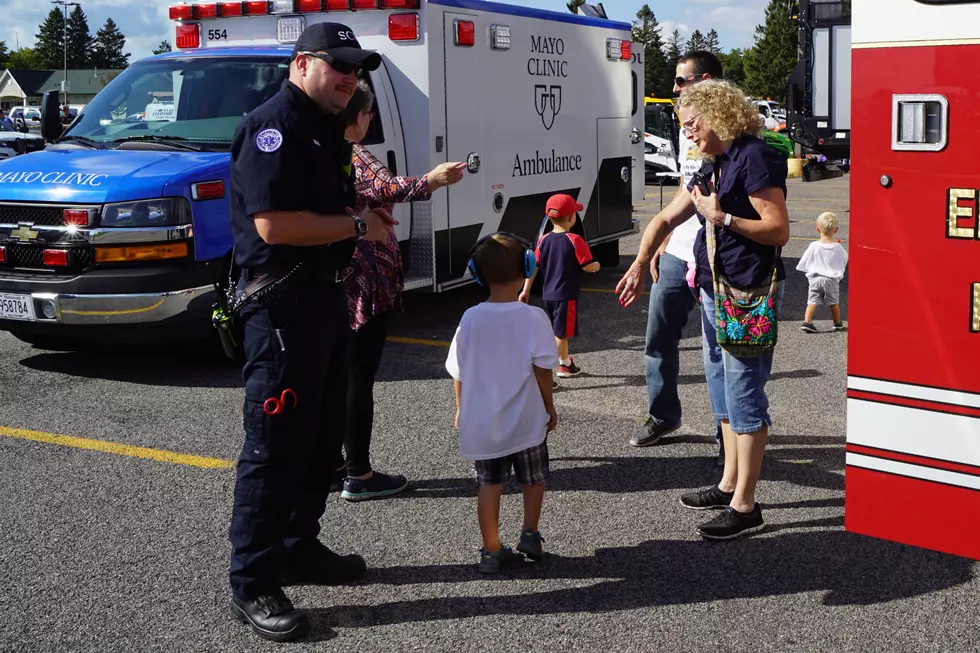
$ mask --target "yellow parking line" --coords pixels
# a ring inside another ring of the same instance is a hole
[[[0,426],[0,436],[12,437],[36,442],[97,451],[119,455],[210,469],[225,469],[235,467],[235,461],[200,456],[122,444],[100,440],[70,436]]]
[[[423,339],[391,336],[386,338],[388,342],[404,344],[408,344],[438,347],[450,347],[452,342],[438,340]]]

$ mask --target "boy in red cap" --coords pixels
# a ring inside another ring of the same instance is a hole
[[[584,272],[593,273],[599,270],[600,264],[594,260],[589,247],[583,238],[569,231],[574,225],[583,206],[568,194],[557,194],[548,199],[546,206],[546,214],[553,226],[553,230],[543,235],[537,243],[536,252],[538,267],[533,276],[526,280],[519,300],[526,303],[530,295],[530,289],[539,270],[543,276],[542,297],[546,304],[546,310],[551,321],[558,347],[560,362],[557,373],[559,377],[572,377],[581,373],[581,369],[576,365],[569,354],[568,339],[579,335],[577,304],[582,284]]]

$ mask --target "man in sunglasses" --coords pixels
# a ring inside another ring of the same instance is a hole
[[[364,560],[358,555],[340,556],[319,542],[318,534],[332,475],[342,462],[347,373],[345,358],[349,331],[348,312],[340,271],[349,264],[357,239],[387,240],[396,222],[382,209],[353,214],[356,196],[351,173],[351,147],[345,138],[346,122],[339,117],[357,87],[359,70],[376,70],[381,63],[380,54],[362,49],[349,26],[322,22],[306,29],[297,41],[290,61],[289,76],[277,94],[248,114],[238,126],[231,147],[230,203],[235,262],[242,271],[236,290],[249,299],[239,314],[245,362],[244,442],[238,462],[230,536],[232,547],[230,574],[232,614],[263,638],[284,642],[301,637],[311,628],[304,612],[294,609],[281,586],[296,583],[333,584],[356,580],[366,572]]]
[[[635,297],[642,293],[647,265],[655,284],[651,287],[645,347],[645,367],[648,396],[648,414],[646,422],[630,439],[630,445],[638,447],[651,446],[680,427],[682,410],[678,393],[679,343],[691,312],[698,304],[689,273],[695,261],[694,244],[701,225],[695,215],[675,229],[656,252],[650,252],[647,244],[652,234],[646,233],[635,261],[617,287],[617,292],[634,291],[628,296]],[[703,80],[722,77],[722,67],[717,57],[709,51],[695,51],[681,57],[676,64],[673,92],[677,95]],[[692,201],[685,188],[686,181],[704,163],[696,157],[697,149],[682,128],[679,138],[678,158],[681,176],[677,191],[672,201],[661,213],[665,216],[677,213]],[[716,439],[720,446],[719,463],[723,465],[723,448],[721,444],[720,425],[716,425]],[[632,302],[632,297],[623,304],[628,307]]]

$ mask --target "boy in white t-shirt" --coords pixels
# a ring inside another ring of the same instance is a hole
[[[834,331],[844,331],[845,327],[841,321],[839,302],[839,286],[848,262],[848,254],[841,244],[833,239],[839,228],[837,217],[834,213],[824,212],[817,217],[817,230],[821,237],[810,245],[798,263],[797,270],[804,272],[809,279],[808,302],[801,330],[810,333],[817,333],[816,329],[812,322],[818,304],[829,305],[834,324]]]
[[[522,303],[518,298],[526,278],[532,277],[536,265],[533,247],[514,235],[497,233],[480,240],[472,250],[468,264],[477,282],[490,287],[490,299],[465,311],[452,341],[445,368],[453,377],[457,408],[456,419],[461,457],[473,461],[479,486],[478,518],[483,541],[478,572],[495,574],[506,564],[522,558],[501,542],[498,529],[501,497],[512,470],[523,487],[524,522],[517,550],[535,560],[543,556],[538,524],[544,497],[544,483],[550,470],[546,436],[558,423],[552,399],[552,373],[559,364],[557,346],[548,317],[541,308]]]

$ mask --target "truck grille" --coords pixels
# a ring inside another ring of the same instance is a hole
[[[0,224],[16,224],[23,222],[46,226],[59,226],[64,224],[63,208],[56,206],[45,206],[0,204]]]
[[[43,251],[46,247],[36,245],[16,244],[6,244],[6,263],[0,265],[0,270],[15,268],[54,271],[60,274],[81,272],[93,264],[93,253],[90,247],[74,247],[69,249],[68,266],[45,266],[43,262]]]

